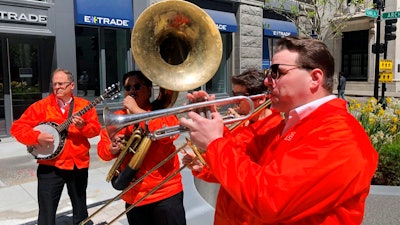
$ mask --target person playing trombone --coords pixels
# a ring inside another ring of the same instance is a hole
[[[263,72],[259,70],[254,68],[250,68],[239,74],[236,74],[231,77],[232,87],[232,96],[248,96],[262,94],[268,92],[267,88],[264,84],[264,76]],[[183,164],[188,166],[196,177],[209,182],[218,182],[213,177],[211,172],[203,165],[199,159],[196,159],[196,155],[190,151],[186,151],[183,153],[182,162]],[[254,123],[260,119],[264,118],[271,114],[271,111],[268,107],[267,96],[264,97],[253,99],[254,108],[262,107],[259,112],[253,114],[248,120],[241,124],[242,126],[246,126]],[[228,115],[234,115],[234,117],[239,117],[250,113],[250,107],[247,101],[240,101],[236,107],[228,108]],[[265,107],[261,105],[266,104]],[[223,190],[219,192],[222,194]]]
[[[142,197],[155,188],[168,176],[180,168],[179,158],[176,154],[175,157],[168,161],[124,194],[122,198],[126,203],[126,208],[130,207],[138,202],[137,206],[127,212],[127,217],[129,224],[157,225],[161,224],[174,225],[186,225],[185,212],[183,205],[183,195],[182,176],[178,174],[161,186],[151,194],[146,197],[143,201],[139,202]],[[130,158],[126,157],[123,162],[120,169],[122,172],[113,179],[113,187],[119,190],[123,190],[136,179],[142,176],[165,159],[165,158],[176,150],[173,141],[178,138],[176,134],[175,136],[152,141],[146,155],[143,155],[143,162],[137,170],[131,169],[128,165]],[[123,75],[123,82],[125,91],[123,103],[124,109],[114,112],[117,114],[134,114],[147,112],[153,110],[153,106],[150,101],[152,86],[152,82],[144,76],[142,72],[138,71],[131,71]],[[104,160],[109,161],[119,156],[121,149],[121,140],[131,136],[134,129],[137,129],[139,125],[144,131],[146,125],[151,132],[164,126],[171,126],[179,124],[176,116],[165,116],[165,117],[154,119],[145,125],[145,122],[125,127],[115,136],[109,138],[106,128],[102,129],[98,146],[98,155]],[[137,148],[135,155],[140,153],[141,149]],[[128,176],[123,175],[127,171],[131,171]]]
[[[188,128],[191,140],[197,147],[205,152],[205,161],[215,178],[226,192],[225,196],[218,198],[214,224],[222,225],[249,224],[362,224],[366,199],[369,193],[371,180],[377,167],[378,155],[362,126],[347,110],[345,101],[333,95],[334,59],[324,43],[318,40],[294,37],[284,37],[277,42],[271,66],[264,81],[270,92],[272,115],[246,127],[240,127],[237,131],[241,136],[233,135],[225,128],[223,119],[218,112],[212,112],[212,119],[207,119],[193,112],[188,112],[188,118],[180,118],[180,124]],[[214,98],[203,91],[188,94],[189,101],[203,97]]]

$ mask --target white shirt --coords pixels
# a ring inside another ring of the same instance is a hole
[[[57,99],[57,102],[63,114],[65,113],[66,109],[67,106],[71,103],[72,99],[72,97],[66,102],[61,101],[63,100]]]
[[[331,100],[336,98],[336,96],[334,95],[330,95],[313,101],[298,107],[290,111],[288,116],[287,117],[285,126],[282,132],[282,135],[286,133],[287,130],[294,126],[297,122],[301,120],[307,116],[320,106],[325,103]]]

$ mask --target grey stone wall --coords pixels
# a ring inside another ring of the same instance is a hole
[[[253,67],[261,69],[262,61],[262,37],[263,33],[262,28],[262,17],[263,12],[261,7],[256,5],[245,4],[241,4],[238,9],[237,15],[238,28],[238,32],[235,33],[234,42],[234,50],[235,54],[234,71],[235,73],[239,73],[243,71],[248,68]]]

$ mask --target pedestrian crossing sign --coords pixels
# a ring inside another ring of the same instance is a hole
[[[393,78],[393,73],[390,71],[386,71],[384,72],[380,72],[379,75],[379,82],[392,82]]]
[[[392,60],[385,59],[381,59],[379,62],[379,70],[392,70],[393,68],[393,64]]]

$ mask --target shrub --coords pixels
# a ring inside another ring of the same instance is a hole
[[[398,139],[395,143],[388,145],[382,147],[379,152],[379,159],[378,168],[376,172],[372,181],[372,184],[381,185],[400,186],[400,142]]]
[[[400,113],[400,100],[389,97],[385,99],[385,107],[374,98],[370,98],[365,102],[361,103],[355,99],[350,99],[349,104],[349,112],[357,118],[369,136],[372,143],[379,154],[379,159],[378,168],[371,184],[388,185],[400,185],[400,123],[399,119]]]

